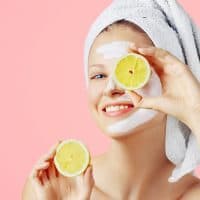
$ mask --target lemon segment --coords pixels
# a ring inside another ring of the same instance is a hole
[[[90,162],[90,154],[86,146],[81,142],[77,140],[73,139],[69,139],[64,141],[59,144],[56,150],[56,154],[54,158],[54,162],[57,169],[62,175],[69,177],[71,177],[79,175],[86,169]]]
[[[113,73],[113,78],[116,83],[122,88],[126,90],[132,90],[142,88],[148,82],[150,78],[151,72],[150,64],[149,63],[145,57],[139,54],[134,53],[130,53],[125,56],[119,59],[119,61],[117,63]]]

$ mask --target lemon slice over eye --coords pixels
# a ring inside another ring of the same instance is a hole
[[[143,56],[139,54],[133,53],[129,53],[125,56],[124,56],[118,61],[114,70],[113,77],[114,81],[122,88],[126,90],[132,90],[141,88],[145,86],[149,80],[150,79],[151,71],[150,65],[146,58]]]
[[[86,169],[90,162],[90,154],[86,146],[81,142],[77,140],[73,139],[69,139],[69,140],[62,141],[58,146],[56,150],[56,154],[54,158],[54,162],[57,169],[63,176],[72,177],[79,175]]]

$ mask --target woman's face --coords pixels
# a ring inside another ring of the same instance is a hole
[[[88,65],[88,77],[89,81],[88,90],[89,108],[94,118],[101,130],[108,135],[112,137],[116,137],[133,134],[135,128],[141,126],[146,126],[148,121],[149,121],[156,117],[163,115],[163,113],[149,109],[135,109],[134,105],[140,100],[140,96],[159,96],[162,92],[160,81],[154,70],[153,71],[149,82],[143,88],[133,91],[135,94],[135,99],[132,101],[129,96],[126,95],[125,91],[116,85],[112,78],[112,72],[119,58],[129,52],[128,47],[129,43],[134,43],[139,46],[153,46],[152,42],[146,34],[134,30],[129,27],[122,25],[114,25],[112,29],[99,35],[94,42],[90,50]]]

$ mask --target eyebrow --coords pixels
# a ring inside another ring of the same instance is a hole
[[[102,64],[93,64],[89,66],[90,68],[93,67],[98,67],[102,68],[106,67]]]

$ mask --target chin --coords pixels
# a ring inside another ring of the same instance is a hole
[[[106,120],[96,112],[92,112],[93,118],[95,121],[98,127],[103,133],[106,136],[115,139],[122,139],[133,135],[141,132],[142,131],[143,131],[153,124],[155,123],[155,124],[159,123],[165,119],[167,115],[164,113],[157,111],[156,110],[156,114],[150,119],[142,123],[133,123],[130,127],[130,121],[123,122],[126,118],[119,120],[121,119],[114,121]],[[122,121],[122,125],[121,123]]]
[[[116,139],[123,139],[123,138],[131,136],[139,132],[143,129],[144,129],[144,126],[146,126],[146,122],[145,124],[139,125],[128,130],[124,131],[117,130],[115,131],[110,131],[108,127],[110,126],[106,126],[106,127],[99,124],[99,127],[104,134],[105,135],[111,138]]]
[[[149,120],[148,120],[143,123],[134,123],[130,126],[128,128],[128,123],[119,125],[119,123],[116,125],[115,125],[111,123],[106,126],[100,125],[101,127],[101,129],[105,134],[106,135],[112,138],[124,138],[135,135],[136,134],[143,132],[149,128],[147,127],[151,127],[153,123],[155,125],[161,122],[162,117],[163,119],[163,114],[159,113]]]
[[[108,134],[106,135],[113,139],[121,139],[129,137],[133,135],[134,133],[135,132],[131,132],[127,133],[109,133],[109,136]]]

